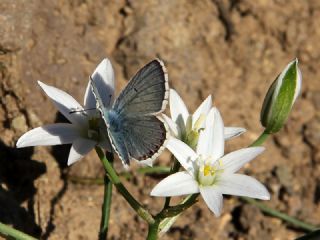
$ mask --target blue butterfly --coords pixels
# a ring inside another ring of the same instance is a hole
[[[167,71],[162,61],[158,60],[153,60],[138,71],[123,90],[115,101],[111,109],[106,108],[98,91],[95,81],[90,77],[91,89],[96,99],[98,108],[107,127],[108,134],[112,144],[113,148],[125,165],[129,165],[131,159],[143,161],[147,164],[153,161],[160,153],[164,149],[163,145],[167,137],[167,131],[163,122],[157,118],[157,114],[163,112],[168,101],[169,89]]]

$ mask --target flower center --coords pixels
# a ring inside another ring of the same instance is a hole
[[[219,176],[223,171],[223,166],[221,160],[219,160],[213,163],[213,161],[212,157],[203,158],[201,155],[198,160],[199,167],[198,174],[198,181],[200,185],[206,186],[210,186],[216,183],[219,177]]]
[[[186,130],[185,135],[183,139],[184,142],[192,148],[193,148],[194,150],[197,145],[199,137],[200,131],[203,129],[201,128],[205,120],[206,116],[203,114],[202,113],[193,125],[192,118],[192,116],[190,115],[187,120],[186,126]]]

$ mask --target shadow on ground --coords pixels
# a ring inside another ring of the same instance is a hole
[[[46,172],[46,165],[31,159],[33,152],[33,148],[17,149],[6,146],[1,140],[0,143],[0,199],[0,221],[6,224],[10,224],[14,227],[31,235],[37,237],[41,236],[41,228],[36,224],[34,204],[34,198],[37,191],[34,184],[34,181]],[[27,201],[27,209],[23,208],[20,203]]]

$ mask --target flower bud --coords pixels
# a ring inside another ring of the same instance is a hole
[[[296,58],[294,61],[290,62],[272,84],[269,89],[264,100],[261,112],[260,119],[262,124],[266,129],[265,131],[268,133],[273,133],[277,132],[282,128],[288,117],[294,103],[296,99],[300,92],[301,86],[302,76],[299,68],[298,67],[298,61]]]

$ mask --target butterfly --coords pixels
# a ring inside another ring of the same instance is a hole
[[[167,138],[167,130],[165,124],[157,116],[163,112],[168,102],[169,90],[167,70],[161,60],[156,59],[148,63],[136,73],[114,102],[111,109],[106,108],[98,91],[97,86],[92,77],[90,79],[91,89],[96,99],[97,107],[106,125],[109,138],[113,148],[125,166],[130,164],[130,160],[133,159],[150,164],[161,152],[164,148],[164,144]]]

